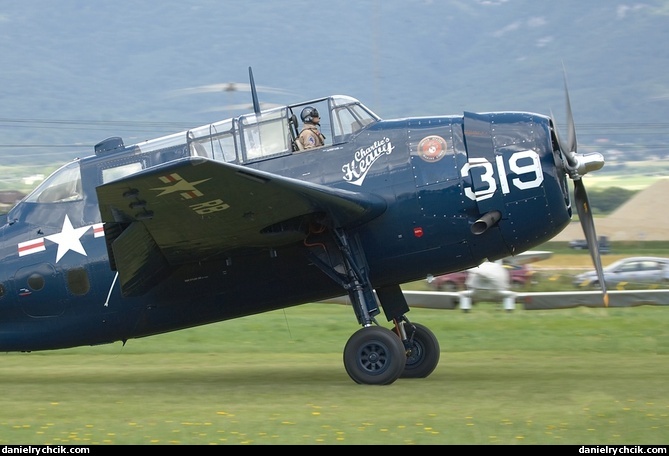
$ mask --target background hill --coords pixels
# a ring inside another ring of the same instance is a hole
[[[3,3],[0,7],[0,40],[4,65],[0,75],[0,147],[2,184],[18,185],[20,178],[12,170],[20,166],[22,176],[38,173],[75,157],[92,153],[94,144],[109,136],[121,136],[129,144],[242,113],[234,107],[250,103],[250,94],[237,90],[206,93],[183,89],[225,82],[248,83],[248,67],[253,66],[256,83],[268,89],[260,93],[261,103],[288,103],[335,93],[354,95],[384,118],[414,115],[457,114],[467,111],[526,110],[552,114],[564,125],[563,65],[566,70],[574,115],[578,128],[579,150],[598,149],[608,158],[604,172],[628,160],[645,160],[666,156],[669,125],[669,47],[669,1],[613,2],[606,0],[543,2],[527,0],[345,0],[316,3],[303,0],[286,0],[282,2],[194,0],[87,2],[79,0],[33,0]]]
[[[663,200],[669,192],[669,178],[663,178],[635,194],[611,213],[605,216],[595,218],[596,231],[598,236],[607,236],[611,242],[626,241],[669,241],[669,215],[666,211],[658,210],[658,202]],[[567,241],[585,238],[580,222],[575,220],[560,233],[551,240],[554,241]]]

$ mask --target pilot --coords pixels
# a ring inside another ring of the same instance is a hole
[[[301,112],[301,118],[304,124],[298,138],[305,149],[320,147],[324,145],[325,136],[319,131],[320,123],[320,117],[317,109],[307,105]]]

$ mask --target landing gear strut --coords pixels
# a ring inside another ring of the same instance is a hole
[[[362,247],[354,237],[351,241],[343,230],[334,230],[336,249],[341,255],[343,270],[338,271],[315,258],[315,263],[334,280],[340,283],[348,293],[359,324],[363,326],[350,337],[344,348],[343,361],[347,373],[357,384],[388,385],[400,378],[424,378],[431,374],[438,364],[440,353],[438,341],[432,332],[423,325],[410,322],[404,315],[410,310],[400,286],[396,285],[374,289],[367,273],[367,265]],[[374,317],[380,313],[377,297],[383,308],[387,320],[394,323],[393,330],[379,326]]]

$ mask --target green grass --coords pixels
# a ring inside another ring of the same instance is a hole
[[[389,386],[356,385],[347,375],[342,364],[342,351],[348,337],[358,328],[352,309],[343,305],[311,304],[196,328],[117,344],[29,354],[3,354],[0,363],[0,444],[545,444],[666,444],[669,433],[669,309],[663,307],[611,308],[503,312],[494,304],[476,304],[471,312],[414,308],[407,316],[433,329],[441,344],[441,362],[427,379],[401,379]]]
[[[611,243],[611,254],[601,255],[602,261],[605,262],[612,258],[619,258],[623,256],[669,256],[669,241],[616,241]],[[554,241],[550,241],[535,250],[548,250],[553,252],[553,257],[536,264],[541,264],[554,262],[556,258],[562,256],[579,261],[579,259],[585,259],[592,264],[589,252],[582,250],[576,250],[569,248],[568,242]],[[597,223],[595,218],[595,224]]]
[[[661,179],[666,179],[666,174],[661,170],[652,175],[646,174],[635,174],[634,170],[630,170],[629,174],[596,174],[588,175],[585,179],[586,188],[590,191],[597,189],[601,189],[615,187],[623,188],[631,190],[642,190],[653,184]]]

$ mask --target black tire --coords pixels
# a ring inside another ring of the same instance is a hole
[[[440,357],[440,347],[437,339],[433,333],[426,327],[420,324],[412,323],[415,331],[411,324],[405,324],[405,328],[410,345],[405,366],[403,371],[399,376],[403,378],[424,378],[430,375],[434,370],[438,364]]]
[[[343,358],[345,368],[349,376],[358,384],[387,385],[397,380],[404,369],[406,362],[406,353],[402,341],[394,332],[386,328],[377,326],[363,327],[350,337],[344,349]]]

